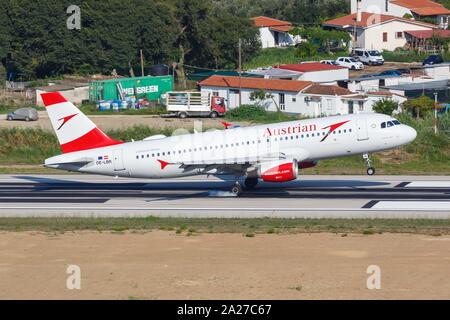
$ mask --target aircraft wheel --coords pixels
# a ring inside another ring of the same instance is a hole
[[[242,192],[242,188],[240,184],[238,183],[237,183],[232,186],[230,192],[237,196],[239,196]]]
[[[253,189],[258,183],[258,178],[246,178],[244,182],[245,186],[249,189]]]
[[[371,167],[370,166],[367,170],[367,174],[370,176],[371,176],[375,174],[375,168]]]
[[[180,119],[184,119],[187,118],[188,114],[187,116],[187,113],[183,112],[180,112],[178,115],[178,116]]]

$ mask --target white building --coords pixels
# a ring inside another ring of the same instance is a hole
[[[224,97],[227,102],[227,109],[232,109],[240,105],[249,104],[258,104],[264,106],[269,111],[277,111],[277,109],[289,113],[301,113],[302,98],[301,91],[311,85],[312,83],[308,81],[280,80],[257,78],[242,78],[231,76],[212,76],[198,83],[201,89],[202,95],[212,94],[214,96]],[[261,101],[255,101],[250,99],[251,94],[259,90],[266,92],[270,97]]]
[[[316,82],[317,83],[334,83],[337,81],[348,79],[349,75],[349,69],[345,67],[327,64],[316,62],[306,62],[298,64],[289,64],[281,65],[277,68],[296,72],[301,73],[301,75],[298,79],[299,80]]]
[[[89,88],[88,84],[73,84],[69,85],[63,84],[57,84],[53,85],[45,86],[41,87],[37,87],[35,91],[36,97],[36,106],[44,106],[41,96],[42,93],[53,92],[59,92],[69,101],[75,104],[80,105],[85,101],[89,101]]]
[[[301,41],[301,38],[298,36],[294,36],[289,33],[293,28],[292,23],[263,16],[262,16],[252,18],[254,25],[259,29],[260,37],[262,48],[285,47],[289,46],[293,46]]]
[[[396,76],[381,76],[361,77],[357,77],[342,81],[339,82],[339,85],[353,92],[364,93],[370,92],[379,91],[381,87],[387,86],[403,84],[411,83],[414,81],[412,75],[408,75]]]
[[[446,9],[443,5],[429,0],[351,0],[351,13],[356,14],[359,6],[363,12],[375,13],[389,15],[403,18],[407,16],[413,19],[418,20],[422,18],[429,18],[434,19],[436,24],[438,24],[440,28],[445,29],[447,28],[449,23],[448,19],[450,14],[450,10]]]
[[[352,41],[352,47],[357,47],[369,49],[384,50],[388,50],[392,51],[398,48],[404,47],[407,43],[405,35],[405,31],[418,30],[432,30],[437,28],[437,25],[411,20],[389,15],[369,13],[370,12],[360,12],[326,21],[322,24],[325,29],[334,29],[347,31],[351,35]]]
[[[289,80],[279,80],[256,78],[244,78],[224,76],[213,76],[200,82],[201,92],[204,96],[211,94],[217,96],[224,97],[227,102],[227,108],[232,109],[239,106],[239,98],[241,101],[241,105],[248,104],[257,104],[269,111],[277,111],[278,109],[286,113],[294,114],[298,114],[309,117],[314,117],[363,112],[371,112],[373,103],[384,98],[386,95],[375,95],[371,94],[361,95],[344,88],[332,85],[327,85],[315,84],[309,81]],[[267,94],[265,99],[256,101],[250,99],[251,93],[261,90]]]

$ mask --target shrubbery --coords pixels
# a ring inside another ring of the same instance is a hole
[[[230,110],[224,115],[227,119],[239,121],[246,121],[264,123],[276,122],[287,121],[291,121],[297,119],[297,117],[291,116],[281,112],[268,112],[262,107],[254,105],[243,105],[241,106]]]

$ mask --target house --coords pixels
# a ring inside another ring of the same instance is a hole
[[[227,102],[227,108],[232,109],[239,106],[239,98],[242,105],[247,104],[257,104],[269,111],[275,111],[280,110],[286,113],[293,114],[298,114],[309,117],[314,117],[363,112],[368,112],[372,111],[372,106],[374,102],[385,98],[385,96],[368,94],[362,95],[341,87],[333,85],[316,84],[309,81],[296,80],[283,80],[252,78],[245,78],[221,76],[213,76],[198,83],[204,96],[212,94],[212,95],[224,97]],[[251,100],[252,93],[261,90],[266,94],[265,98],[261,100]]]
[[[418,30],[432,30],[437,28],[437,25],[427,23],[419,21],[407,19],[395,16],[382,14],[376,14],[362,11],[323,22],[324,29],[334,29],[346,31],[351,35],[353,48],[357,47],[378,50],[388,50],[392,51],[400,47],[404,47],[407,43],[405,35],[405,31]]]
[[[355,77],[344,80],[338,82],[338,85],[344,88],[348,89],[353,92],[364,93],[376,91],[379,91],[380,88],[386,86],[404,84],[413,82],[413,75],[409,74],[398,76],[393,75],[375,76],[367,76]]]
[[[301,41],[301,37],[291,35],[289,32],[294,28],[290,22],[284,21],[263,16],[251,18],[255,27],[259,28],[260,38],[262,48],[284,47],[293,46]]]
[[[407,43],[408,48],[415,50],[430,52],[435,53],[443,50],[443,46],[441,47],[436,47],[431,40],[435,37],[443,39],[450,39],[450,30],[444,30],[438,29],[440,30],[424,30],[420,31],[416,30],[408,31],[405,32],[405,36]]]
[[[200,82],[199,85],[201,89],[202,95],[212,94],[214,96],[225,97],[228,109],[232,109],[245,104],[258,104],[262,105],[269,111],[275,111],[280,110],[289,113],[300,113],[299,103],[300,98],[303,98],[301,94],[302,90],[313,84],[308,81],[303,81],[281,80],[257,78],[246,78],[222,76],[213,76]],[[256,101],[251,99],[251,93],[262,90],[269,96],[261,101]]]
[[[306,116],[314,117],[343,114],[354,113],[353,109],[349,110],[348,105],[353,103],[354,100],[358,100],[357,95],[347,89],[336,86],[314,84],[305,89],[302,93],[304,97],[305,105],[302,114]],[[346,100],[342,98],[348,96],[354,96],[355,99]]]
[[[294,71],[286,70],[281,69],[272,67],[267,67],[269,68],[260,68],[252,70],[248,70],[247,73],[265,78],[266,79],[270,79],[291,80],[300,80],[300,79],[303,75],[303,73]]]
[[[347,89],[336,86],[314,84],[302,91],[305,98],[306,106],[301,114],[303,115],[313,117],[334,115],[341,114],[339,115],[367,112],[374,112],[373,107],[376,102],[385,99],[391,99],[401,104],[407,100],[405,97],[389,92],[370,92],[363,94],[358,94]]]
[[[349,69],[341,66],[320,63],[318,62],[306,62],[298,64],[286,64],[278,66],[279,69],[287,70],[297,72],[302,74],[297,80],[310,81],[320,83],[333,83],[337,81],[342,80],[348,79],[349,75]]]
[[[425,95],[429,97],[434,100],[434,94],[436,93],[438,96],[438,101],[449,101],[450,97],[450,89],[449,80],[433,80],[427,81],[417,82],[406,84],[387,86],[386,85],[383,89],[387,90],[392,93],[404,96],[410,99],[419,97]]]
[[[85,101],[89,101],[89,85],[86,83],[76,83],[72,84],[57,84],[39,87],[35,87],[35,100],[36,98],[35,105],[38,106],[44,106],[41,96],[42,93],[53,92],[59,92],[69,101],[75,104],[80,105]]]
[[[449,22],[450,10],[446,9],[442,4],[428,0],[351,0],[351,13],[354,14],[358,11],[358,7],[360,7],[362,11],[366,12],[375,13],[394,16],[403,18],[408,17],[415,20],[423,20],[425,19],[438,25],[443,29],[447,29]]]

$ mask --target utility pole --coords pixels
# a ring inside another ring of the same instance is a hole
[[[437,115],[438,99],[438,94],[436,91],[434,94],[435,98],[434,109],[434,115],[433,122],[435,135],[439,134],[438,133],[437,122]]]
[[[140,52],[141,64],[141,75],[143,78],[144,74],[144,60],[143,55],[143,51],[141,48]]]
[[[239,38],[238,49],[238,54],[239,58],[238,64],[239,82],[239,108],[241,105],[242,98],[241,93],[241,87],[242,67],[242,42],[241,38]]]

